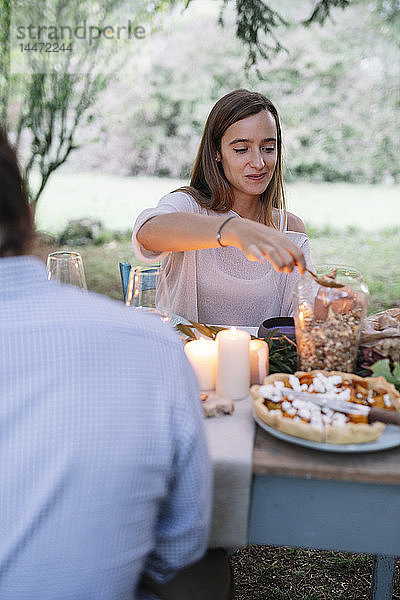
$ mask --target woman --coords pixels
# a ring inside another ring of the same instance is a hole
[[[302,220],[286,211],[283,188],[281,131],[278,114],[273,104],[261,94],[244,90],[234,90],[219,100],[212,109],[206,123],[189,186],[181,188],[163,197],[156,208],[147,209],[140,214],[135,225],[132,239],[137,258],[149,262],[162,260],[171,294],[173,312],[194,321],[226,325],[258,326],[268,317],[290,315],[292,311],[292,288],[299,275],[293,270],[296,265],[301,273],[310,261],[309,241]]]

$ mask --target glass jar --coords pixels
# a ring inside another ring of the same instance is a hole
[[[352,373],[357,355],[362,320],[367,316],[368,296],[368,289],[364,282],[360,272],[352,267],[337,265],[318,265],[315,270],[318,276],[337,274],[335,281],[344,285],[339,288],[322,287],[307,273],[299,279],[294,288],[294,313],[298,360],[298,368],[303,371],[310,371],[314,369],[334,370]]]

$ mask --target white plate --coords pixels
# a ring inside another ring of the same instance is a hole
[[[379,438],[372,442],[356,444],[333,444],[311,441],[301,438],[289,435],[279,431],[269,426],[260,419],[254,414],[254,418],[258,425],[273,436],[284,441],[292,443],[312,449],[324,451],[343,453],[358,453],[373,452],[383,450],[400,446],[400,427],[393,425],[386,425],[385,429]]]

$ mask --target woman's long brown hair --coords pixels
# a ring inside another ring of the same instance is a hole
[[[278,113],[271,101],[261,94],[243,89],[238,89],[227,94],[216,103],[209,114],[205,127],[191,176],[190,185],[182,187],[174,191],[182,191],[188,193],[203,207],[219,212],[226,212],[232,209],[234,200],[232,189],[224,174],[222,164],[216,161],[216,155],[221,149],[221,140],[226,130],[233,124],[251,115],[256,114],[263,110],[268,110],[274,117],[277,130],[277,161],[272,178],[267,188],[260,196],[260,208],[259,221],[270,226],[275,226],[272,216],[274,207],[284,211],[284,217],[286,221],[286,209],[282,163],[282,140],[280,123]]]

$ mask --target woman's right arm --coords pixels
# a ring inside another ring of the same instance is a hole
[[[156,252],[183,251],[219,247],[217,239],[217,232],[229,215],[225,214],[218,216],[212,216],[179,212],[154,216],[146,221],[139,230],[137,234],[137,240],[147,251]],[[232,218],[221,230],[221,241],[224,246],[234,246],[240,249],[249,260],[263,262],[268,259],[278,271],[291,272],[296,264],[302,274],[305,265],[304,256],[300,249],[283,233],[274,228],[243,218]]]

